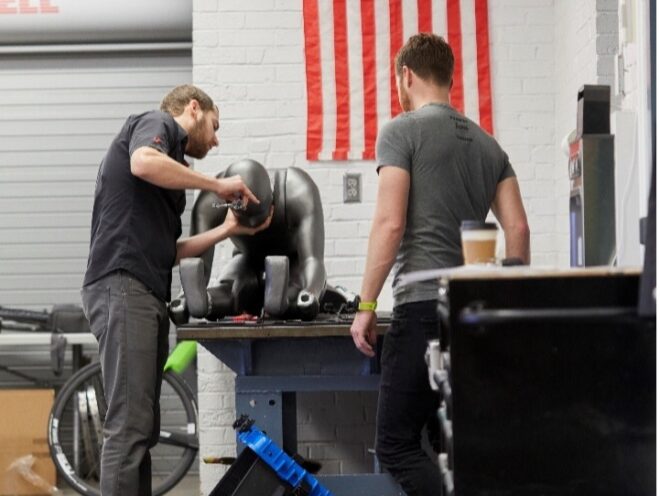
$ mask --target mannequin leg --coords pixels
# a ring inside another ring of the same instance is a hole
[[[265,259],[265,273],[264,310],[266,314],[272,317],[281,317],[285,315],[288,309],[289,304],[287,292],[289,285],[289,259],[285,256],[267,256]]]
[[[186,301],[187,308],[191,316],[198,318],[202,318],[206,316],[208,311],[208,299],[205,287],[205,281],[204,264],[202,258],[185,258],[180,261],[179,270],[181,282]]]

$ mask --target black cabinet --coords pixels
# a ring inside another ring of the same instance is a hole
[[[441,464],[446,467],[445,492],[461,496],[484,495],[655,495],[656,351],[655,322],[641,321],[636,314],[640,276],[635,273],[583,270],[543,275],[529,270],[445,278],[442,283],[439,311],[442,319],[441,342],[443,372],[437,374],[445,400],[439,413],[446,439]]]

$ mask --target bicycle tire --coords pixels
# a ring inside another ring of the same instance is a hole
[[[72,399],[77,400],[77,392],[86,391],[86,386],[91,380],[100,384],[101,372],[100,363],[96,362],[82,368],[70,377],[56,396],[49,418],[48,427],[48,443],[51,455],[58,472],[73,489],[80,494],[87,496],[100,496],[100,491],[79,477],[70,462],[61,443],[59,430],[65,409]],[[162,430],[159,443],[168,444],[175,444],[183,450],[175,468],[158,484],[152,488],[152,495],[157,496],[163,495],[174,487],[185,476],[196,457],[198,450],[197,444],[188,443],[184,446],[176,443],[169,443]],[[193,395],[188,385],[175,373],[168,371],[163,374],[163,381],[168,383],[178,396],[183,407],[187,423],[186,427],[188,436],[197,436],[197,406]]]

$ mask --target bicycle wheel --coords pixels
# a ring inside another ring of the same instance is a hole
[[[103,393],[100,363],[92,363],[79,370],[67,381],[57,395],[50,415],[48,427],[48,441],[51,454],[58,471],[68,484],[80,494],[91,496],[99,496],[99,470],[100,454],[103,441],[101,428],[107,408]],[[152,495],[162,495],[174,487],[185,475],[195,459],[198,450],[197,431],[197,409],[193,394],[185,382],[176,374],[168,371],[164,373],[160,402],[161,414],[161,427],[158,445],[151,449],[152,471]]]

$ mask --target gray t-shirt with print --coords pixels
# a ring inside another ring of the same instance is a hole
[[[460,223],[464,220],[485,220],[494,199],[497,184],[504,179],[515,175],[508,158],[495,139],[449,105],[430,103],[417,110],[403,113],[383,126],[378,136],[377,149],[377,167],[397,166],[409,172],[410,182],[406,227],[394,267],[394,305],[436,299],[438,286],[436,281],[427,281],[401,286],[399,280],[402,274],[423,270],[452,267],[463,264],[460,237]]]

